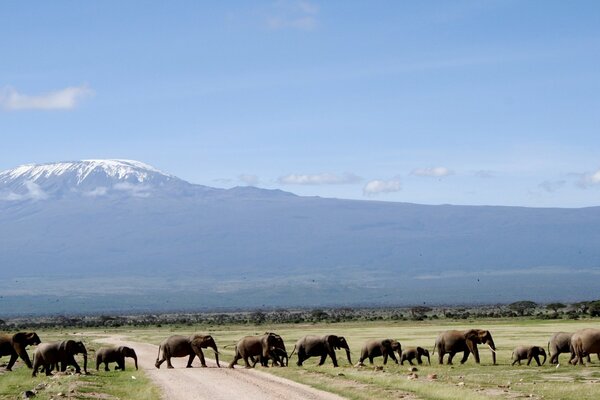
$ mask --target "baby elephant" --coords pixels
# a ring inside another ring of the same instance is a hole
[[[376,357],[383,356],[383,361],[384,365],[387,364],[388,355],[397,365],[398,361],[394,354],[395,350],[400,358],[402,352],[401,345],[398,341],[391,339],[382,339],[380,340],[370,340],[365,343],[361,351],[361,356],[359,361],[359,365],[363,365],[364,360],[368,358],[370,363],[373,364],[373,358]]]
[[[428,364],[430,365],[430,355],[427,349],[420,347],[411,347],[413,348],[408,348],[403,351],[401,358],[401,365],[403,365],[404,361],[409,361],[410,365],[414,365],[412,361],[415,357],[419,365],[423,364],[422,363],[422,356],[426,356],[428,360]]]
[[[537,346],[520,346],[515,348],[512,354],[513,366],[517,363],[521,366],[521,360],[528,359],[527,365],[529,366],[533,358],[539,366],[543,365],[546,361],[546,353],[543,347]],[[541,354],[543,357],[543,361],[540,365],[539,357]]]
[[[108,363],[115,362],[117,363],[115,370],[119,369],[123,371],[125,370],[125,357],[133,358],[135,362],[135,366],[136,370],[138,369],[137,360],[137,356],[134,349],[124,346],[113,348],[115,347],[108,348],[104,347],[100,349],[96,352],[96,370],[99,370],[100,365],[104,363],[105,367],[105,371],[109,371]]]

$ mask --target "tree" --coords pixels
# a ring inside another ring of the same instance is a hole
[[[556,302],[557,303],[550,303],[546,305],[546,309],[551,310],[553,311],[554,315],[556,315],[558,314],[558,310],[561,309],[566,308],[566,306],[565,304]]]
[[[509,309],[516,312],[521,316],[527,315],[529,314],[531,310],[535,309],[538,305],[534,302],[530,301],[520,301],[509,304],[508,307]]]
[[[589,308],[589,306],[591,302],[587,301],[583,301],[581,302],[575,303],[572,305],[576,308],[578,312],[582,314],[586,314]]]
[[[600,300],[596,300],[589,303],[589,312],[590,316],[595,317],[596,317],[600,316]]]
[[[410,311],[412,316],[412,319],[417,320],[421,320],[425,317],[425,313],[432,311],[432,308],[425,306],[414,306],[416,307],[411,307]]]

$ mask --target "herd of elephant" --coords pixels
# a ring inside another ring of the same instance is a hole
[[[348,362],[352,365],[349,345],[343,336],[331,335],[319,336],[307,335],[297,341],[292,352],[288,354],[282,336],[267,331],[264,335],[242,337],[235,345],[235,355],[228,367],[232,368],[243,358],[246,368],[253,368],[258,362],[267,367],[270,360],[272,365],[287,366],[289,359],[296,352],[298,367],[309,357],[320,357],[319,365],[323,365],[329,356],[334,366],[338,366],[335,350],[345,350]],[[65,371],[68,366],[74,367],[77,374],[82,372],[74,356],[81,353],[84,360],[83,371],[87,373],[87,351],[83,342],[72,340],[43,343],[35,332],[20,332],[13,335],[0,335],[0,356],[11,356],[5,369],[10,371],[19,356],[32,371],[35,377],[39,370],[50,376],[52,370]],[[444,357],[448,353],[447,364],[451,365],[456,353],[463,353],[461,364],[467,361],[471,353],[478,364],[480,361],[478,345],[487,345],[492,352],[493,364],[496,364],[496,347],[490,331],[481,329],[470,329],[465,331],[452,330],[444,331],[437,337],[432,354],[438,352],[439,363],[443,365]],[[595,353],[600,360],[600,329],[588,328],[572,333],[560,332],[553,334],[548,343],[550,362],[557,365],[560,353],[570,353],[569,364],[583,364],[583,359]],[[202,349],[210,348],[214,351],[216,364],[220,368],[218,348],[212,336],[196,334],[191,336],[173,335],[160,343],[155,364],[158,369],[166,360],[168,368],[173,368],[171,357],[188,357],[187,367],[191,369],[193,360],[198,357],[202,366],[207,367]],[[367,360],[372,364],[375,357],[383,357],[383,363],[387,364],[388,356],[396,363],[402,364],[406,361],[413,365],[413,360],[422,365],[424,356],[430,364],[430,353],[425,347],[414,347],[403,349],[397,339],[368,340],[363,346],[358,366]],[[96,370],[104,363],[104,370],[109,371],[108,363],[116,363],[115,369],[125,370],[125,357],[133,358],[137,370],[137,356],[134,349],[125,346],[117,347],[103,347],[96,351]],[[512,353],[512,366],[526,359],[528,366],[534,359],[539,367],[546,362],[546,350],[540,346],[518,346]],[[28,345],[37,345],[32,364],[26,350]],[[544,356],[540,364],[539,356]]]

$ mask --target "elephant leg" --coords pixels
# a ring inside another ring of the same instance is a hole
[[[412,365],[414,365],[413,361],[411,361],[413,360],[409,358],[408,361],[412,367]]]
[[[447,365],[448,363],[448,365],[452,365],[452,361],[454,356],[456,353],[454,352],[449,352],[448,359]]]
[[[192,368],[192,363],[195,357],[195,354],[193,353],[192,352],[189,356],[188,361],[186,367],[187,368]]]
[[[302,366],[304,360],[306,359],[304,350],[301,346],[298,350],[298,355],[297,353],[298,358],[297,363],[298,366]]]
[[[246,356],[244,357],[245,367],[246,368],[248,369],[252,368],[252,367],[249,362],[249,358],[250,357]]]
[[[443,365],[443,358],[445,354],[445,352],[444,352],[440,350],[439,352],[438,350],[438,356],[439,364],[442,365]]]
[[[332,350],[330,354],[328,355],[331,357],[334,367],[338,367],[337,359],[336,356],[335,351]],[[327,357],[326,356],[325,354],[323,360]]]
[[[534,358],[536,362],[538,367],[542,366],[541,365],[539,358],[539,356],[537,355],[535,355]]]
[[[372,365],[374,362],[374,357],[371,355],[368,356],[369,360],[369,363]]]
[[[51,369],[52,369],[50,364],[44,364],[45,375],[47,376],[51,376]]]
[[[110,371],[108,364],[108,362],[106,361],[104,361],[104,366],[105,366],[104,370],[106,371]]]
[[[517,359],[513,360],[513,361],[511,365],[512,366],[513,366],[520,360]]]
[[[167,368],[172,369],[174,368],[171,362],[171,357],[169,356],[168,355],[166,360],[167,362]]]
[[[422,364],[422,360],[420,356],[418,356],[416,357],[418,365],[421,365]]]
[[[240,358],[239,353],[238,355],[237,351],[234,357],[234,358],[229,365],[228,368],[234,368],[235,364],[236,365]]]
[[[13,366],[15,363],[18,357],[19,356],[15,353],[13,354],[11,354],[11,356],[7,366],[6,365],[6,370],[9,371],[11,371]]]
[[[207,367],[205,360],[204,354],[203,353],[201,349],[198,349],[198,351],[197,355],[200,361],[202,367]]]
[[[461,364],[463,364],[468,360],[470,353],[470,352],[471,351],[468,350],[464,351],[463,358],[461,360]]]
[[[387,363],[388,355],[389,354],[385,353],[383,355],[383,364],[386,365]]]
[[[322,354],[319,362],[318,365],[320,366],[324,364],[327,356],[327,354],[323,354],[323,356]]]

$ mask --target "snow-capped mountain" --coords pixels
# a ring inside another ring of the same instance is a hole
[[[567,301],[597,297],[597,279],[600,274],[600,207],[573,209],[431,205],[302,197],[281,191],[247,187],[221,189],[192,184],[139,162],[119,160],[91,160],[22,166],[0,173],[0,319],[2,312],[75,312],[135,309],[168,309],[210,307],[308,306],[363,304],[485,303],[519,299]]]
[[[161,190],[174,191],[189,190],[192,185],[174,176],[170,175],[140,161],[109,159],[107,160],[87,160],[41,164],[26,164],[0,173],[0,198],[9,199],[44,199],[51,196],[58,197],[73,195],[81,195],[91,197],[122,194],[143,197],[149,196],[152,192]]]

